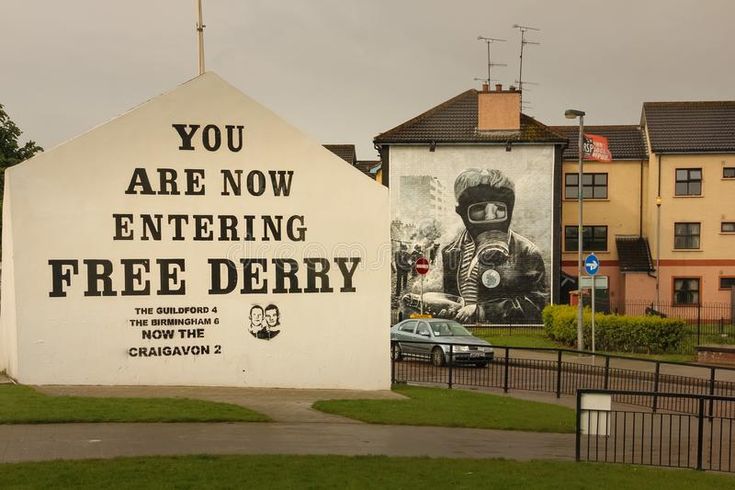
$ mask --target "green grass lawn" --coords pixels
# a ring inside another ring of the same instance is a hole
[[[197,489],[201,488],[354,489],[392,488],[414,489],[439,488],[562,489],[569,490],[599,488],[612,489],[664,488],[668,490],[717,489],[733,489],[735,478],[729,475],[703,473],[690,470],[674,470],[624,465],[542,461],[520,462],[494,459],[490,460],[412,458],[392,458],[381,456],[348,457],[344,456],[212,456],[129,458],[109,460],[61,461],[0,465],[0,489],[61,488],[104,489],[125,488],[166,488]]]
[[[253,422],[270,421],[269,417],[237,405],[196,400],[171,398],[105,398],[83,397],[51,396],[40,393],[28,386],[16,385],[0,385],[0,424],[10,424],[88,422]]]
[[[552,348],[564,348],[564,346],[553,341],[543,334],[533,335],[534,334],[520,335],[513,334],[499,335],[490,335],[477,333],[475,336],[482,338],[486,340],[495,346],[531,347]]]
[[[318,410],[351,418],[370,423],[404,425],[460,427],[547,432],[575,432],[575,414],[573,410],[556,405],[520,400],[497,395],[459,390],[410,386],[393,387],[394,391],[407,396],[408,400],[328,400],[316,402],[313,407]]]

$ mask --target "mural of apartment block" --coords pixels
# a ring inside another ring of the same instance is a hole
[[[445,187],[440,180],[429,175],[402,175],[399,180],[398,199],[399,204],[398,206],[399,214],[403,216],[413,216],[417,221],[432,220],[443,220],[447,209],[446,204]]]

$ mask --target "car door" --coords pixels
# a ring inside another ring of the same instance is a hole
[[[416,353],[416,345],[411,341],[415,341],[415,330],[417,322],[413,320],[403,322],[396,333],[397,338],[402,351],[405,353]]]
[[[432,346],[430,342],[432,337],[431,330],[427,322],[423,321],[419,321],[416,330],[415,338],[418,343],[415,345],[417,352],[421,354],[427,355],[431,352]]]

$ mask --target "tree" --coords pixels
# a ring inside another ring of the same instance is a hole
[[[22,132],[6,113],[2,104],[0,104],[0,230],[2,226],[2,198],[4,191],[4,174],[6,169],[31,157],[44,150],[33,141],[26,142],[23,146],[19,146],[18,140]]]
[[[19,146],[18,140],[22,132],[6,113],[2,104],[0,104],[0,183],[4,184],[4,170],[35,155],[35,154],[44,150],[33,141],[26,142],[23,146]],[[0,187],[1,193],[4,187]]]

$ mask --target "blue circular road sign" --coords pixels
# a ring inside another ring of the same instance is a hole
[[[592,253],[586,257],[584,263],[586,272],[590,275],[594,275],[598,273],[600,265],[599,259]]]

